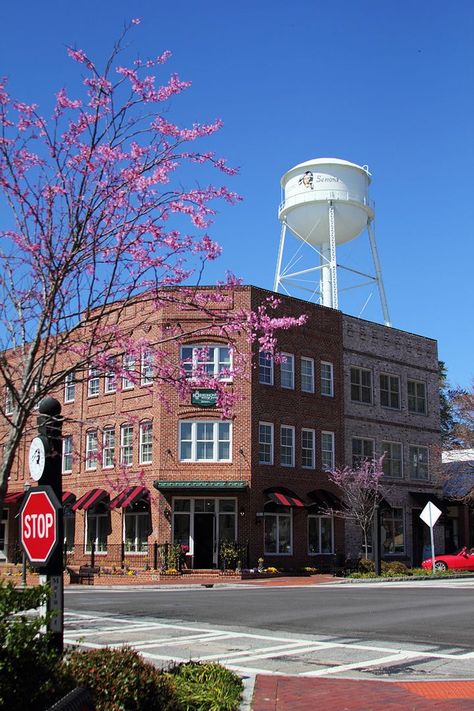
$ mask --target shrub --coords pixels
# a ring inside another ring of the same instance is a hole
[[[358,564],[357,568],[357,572],[362,573],[374,573],[375,571],[375,564],[373,560],[365,559],[361,559]]]
[[[73,687],[67,680],[59,676],[60,660],[56,651],[51,649],[49,634],[40,634],[41,627],[45,625],[50,615],[31,615],[26,612],[35,609],[45,603],[49,595],[49,586],[40,586],[29,588],[16,588],[14,584],[0,582],[0,707],[14,711],[23,711],[26,707],[40,711],[48,707]]]
[[[278,568],[271,566],[270,566],[265,569],[265,572],[272,574],[276,574],[280,572],[279,571]]]
[[[396,561],[388,562],[383,561],[381,565],[381,569],[382,575],[389,577],[403,575],[410,575],[409,571],[407,567],[404,563],[400,561]]]
[[[242,681],[236,674],[218,664],[210,663],[191,662],[173,666],[166,674],[174,681],[176,690],[176,697],[180,705],[174,708],[188,711],[233,711],[239,708],[242,691]]]
[[[72,678],[77,686],[86,686],[90,688],[98,711],[176,711],[177,707],[175,701],[173,680],[148,663],[135,651],[127,647],[119,649],[104,648],[99,650],[73,651],[65,660],[63,667],[64,676]]]

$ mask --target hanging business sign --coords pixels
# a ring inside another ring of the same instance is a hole
[[[216,407],[218,398],[218,394],[216,390],[212,389],[197,389],[192,391],[191,400],[191,404],[195,406],[202,407]]]

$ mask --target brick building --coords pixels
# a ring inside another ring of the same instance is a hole
[[[254,352],[254,367],[235,384],[227,373],[234,357],[224,337],[217,335],[169,339],[169,363],[186,363],[191,375],[196,361],[217,376],[223,371],[229,387],[240,389],[232,417],[224,420],[212,400],[212,392],[198,390],[184,403],[171,386],[164,386],[160,398],[150,386],[152,375],[146,354],[135,364],[136,378],[121,378],[91,370],[85,379],[68,377],[61,392],[51,393],[60,400],[65,421],[63,428],[63,483],[67,545],[75,563],[84,561],[93,549],[104,565],[127,556],[149,556],[154,544],[181,544],[187,567],[198,569],[220,566],[222,542],[237,541],[242,565],[254,567],[261,556],[267,565],[294,570],[304,565],[331,568],[338,554],[356,556],[360,551],[360,536],[349,523],[328,514],[328,508],[339,509],[341,493],[330,484],[325,472],[337,465],[386,451],[386,477],[391,486],[382,520],[384,554],[411,562],[420,558],[424,538],[414,516],[427,496],[437,492],[430,478],[430,457],[439,440],[437,345],[432,340],[343,315],[338,311],[281,295],[280,315],[308,315],[305,326],[280,333],[279,344],[284,356],[280,364]],[[167,328],[180,323],[185,334],[204,324],[193,310],[171,308],[153,312],[134,329],[138,304],[131,304],[126,315],[136,338],[145,337],[150,342]],[[25,465],[28,443],[25,439],[11,477],[2,522],[0,546],[5,555],[18,536],[16,514],[29,478]],[[269,293],[257,287],[238,286],[227,309],[256,308]],[[236,333],[234,344],[236,354],[250,348],[244,338]]]

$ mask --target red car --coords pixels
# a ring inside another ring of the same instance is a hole
[[[470,571],[474,571],[474,549],[468,550],[467,547],[463,547],[457,554],[450,554],[435,556],[435,571],[444,571],[448,569]],[[422,562],[422,567],[426,569],[432,569],[432,559],[430,558]]]

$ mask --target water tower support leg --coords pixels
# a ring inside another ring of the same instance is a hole
[[[332,303],[330,305],[333,309],[338,309],[337,273],[336,252],[335,218],[335,209],[332,200],[329,205],[329,229],[330,251],[330,262],[331,286]]]
[[[380,262],[376,245],[375,235],[372,221],[368,221],[367,228],[374,266],[376,274],[376,279],[378,286],[384,321],[385,326],[391,326],[391,324],[385,292],[382,275]]]
[[[280,238],[276,269],[275,274],[274,287],[273,291],[278,292],[280,283],[281,271],[281,267],[283,255],[285,241],[286,231],[286,224],[282,222],[282,228]]]

